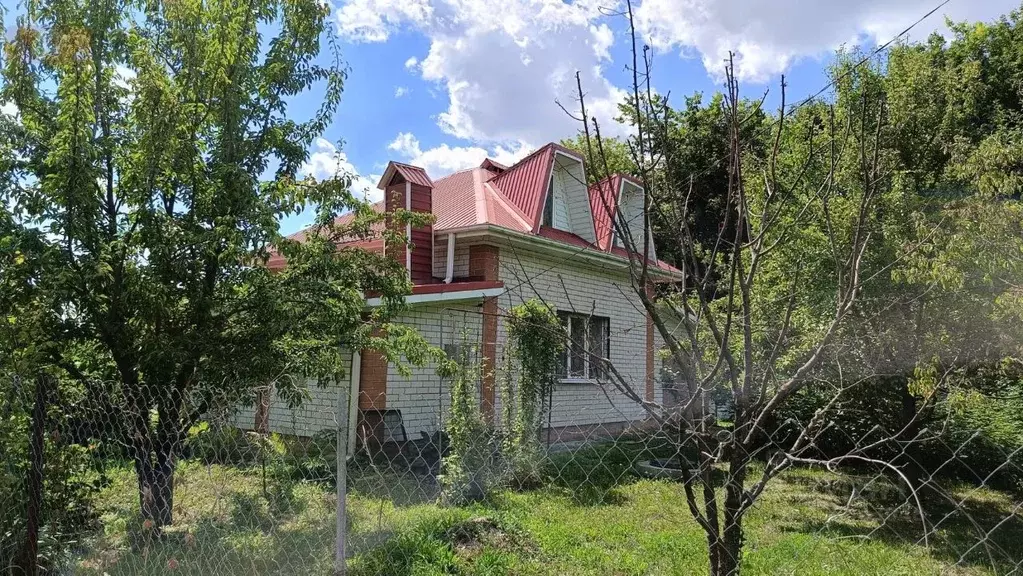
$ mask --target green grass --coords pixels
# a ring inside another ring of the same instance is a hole
[[[636,478],[630,471],[634,459],[649,456],[640,445],[587,447],[555,458],[550,486],[535,491],[498,493],[489,502],[456,508],[438,506],[436,488],[410,477],[366,466],[352,470],[349,500],[350,570],[353,575],[532,574],[706,574],[705,537],[688,512],[680,484]],[[931,523],[945,518],[930,539],[931,549],[918,544],[921,532],[919,520],[909,509],[900,509],[891,485],[843,479],[822,471],[795,470],[774,482],[748,517],[744,574],[985,574],[1006,572],[1023,559],[1023,520],[1013,514],[1013,498],[1003,493],[963,486],[947,487],[986,532],[1010,517],[989,535],[996,571],[982,546],[966,552],[978,539],[975,528],[951,506],[929,505]],[[137,519],[137,498],[130,469],[119,470],[102,498],[104,532],[88,543],[78,567],[81,574],[330,574],[332,569],[335,524],[333,488],[321,484],[299,483],[292,508],[271,512],[262,496],[259,470],[186,462],[179,467],[174,525],[161,542],[148,541]],[[847,506],[854,485],[860,496]]]

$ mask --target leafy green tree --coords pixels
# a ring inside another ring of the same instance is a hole
[[[383,256],[340,246],[338,240],[365,237],[378,216],[350,193],[351,174],[340,174],[321,182],[298,177],[310,144],[332,121],[346,74],[328,27],[328,9],[315,0],[256,0],[245,2],[183,0],[138,4],[117,0],[29,2],[5,48],[0,99],[17,106],[17,117],[4,119],[0,165],[0,260],[4,265],[0,317],[25,329],[3,346],[31,346],[38,364],[52,365],[93,393],[104,380],[117,411],[100,431],[112,442],[123,442],[137,474],[141,515],[155,531],[172,522],[174,469],[186,431],[211,408],[249,400],[255,388],[273,382],[283,398],[300,403],[307,378],[325,384],[343,375],[347,351],[368,346],[384,350],[391,359],[424,360],[427,349],[415,333],[390,322],[410,287],[401,265]],[[301,243],[281,236],[279,220],[314,205],[318,230]],[[324,95],[321,104],[299,121],[287,102],[313,88]],[[287,266],[275,272],[263,265],[274,252],[287,260]],[[367,312],[364,294],[381,294],[385,305]],[[354,209],[354,222],[336,226],[337,214]],[[414,215],[401,213],[396,219],[416,222]],[[406,240],[388,232],[388,242]]]
[[[701,256],[702,264],[708,265],[713,246],[719,237],[720,227],[725,224],[728,180],[729,128],[722,94],[716,93],[706,103],[701,92],[686,97],[681,107],[670,106],[661,96],[653,95],[651,103],[637,107],[632,99],[620,105],[621,121],[634,129],[640,119],[648,127],[655,126],[657,130],[648,130],[645,135],[649,156],[658,160],[652,163],[647,177],[660,191],[652,207],[651,220],[658,256],[665,261],[681,266],[683,254],[677,242],[677,232],[673,227],[679,219],[678,207],[687,203],[687,220],[694,236],[708,253]],[[620,173],[639,176],[635,143],[613,138],[602,138],[599,145],[594,137],[588,148],[585,134],[579,134],[575,138],[562,141],[565,146],[578,151],[588,158],[588,178],[591,184],[611,174]],[[744,101],[740,104],[744,115],[742,135],[750,153],[762,158],[766,152],[764,123],[767,117],[756,102]]]
[[[672,140],[672,110],[635,98],[629,105],[637,134],[629,141],[647,185],[648,203],[662,220],[660,241],[673,243],[686,276],[674,293],[652,298],[646,266],[632,267],[631,285],[662,336],[683,388],[679,406],[654,405],[620,378],[615,383],[676,437],[687,507],[707,535],[711,574],[734,575],[741,571],[745,515],[779,472],[793,465],[858,463],[891,473],[906,488],[921,513],[919,488],[930,479],[907,466],[930,441],[962,439],[963,435],[938,436],[927,425],[941,414],[971,421],[1001,439],[1022,437],[1007,430],[1019,419],[1001,417],[984,422],[972,393],[1017,387],[1020,344],[1021,213],[1018,203],[1017,106],[1001,78],[1019,78],[1016,13],[992,26],[955,26],[957,38],[948,45],[936,38],[924,46],[897,46],[887,62],[864,60],[857,54],[839,54],[829,72],[835,88],[828,98],[757,119],[759,109],[740,99],[731,64],[722,109],[723,154],[686,157],[688,148]],[[843,425],[844,410],[863,407],[877,391],[885,391],[877,412],[887,415],[838,450],[822,455],[818,442],[837,423],[836,436],[859,431]],[[725,170],[705,185],[722,209],[705,238],[696,225],[698,179],[713,172],[718,155]],[[716,427],[705,397],[723,390],[733,408],[732,425],[726,432]],[[813,405],[794,420],[787,417],[801,401]],[[711,473],[724,470],[723,491]],[[703,121],[714,118],[714,110],[698,110]],[[704,146],[711,148],[716,138],[710,129]],[[758,453],[764,458],[763,466],[750,466]]]
[[[637,168],[627,142],[616,138],[608,138],[601,141],[603,149],[603,156],[599,155],[601,151],[593,150],[593,158],[589,157],[590,151],[587,147],[585,134],[580,133],[574,138],[561,140],[561,145],[578,152],[587,160],[587,184],[591,186],[610,175],[621,173],[636,176]]]

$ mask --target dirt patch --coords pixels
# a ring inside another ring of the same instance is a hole
[[[536,548],[520,530],[507,527],[497,520],[489,517],[475,517],[451,526],[446,533],[446,538],[458,556],[469,559],[475,558],[485,549],[492,549],[506,552],[532,550]]]

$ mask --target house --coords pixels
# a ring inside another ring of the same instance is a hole
[[[385,211],[401,208],[434,213],[432,226],[407,230],[413,246],[386,247],[381,238],[361,242],[364,249],[384,251],[404,262],[414,284],[404,322],[417,328],[430,342],[451,351],[467,342],[476,343],[483,370],[481,405],[488,414],[500,414],[500,396],[494,368],[501,365],[508,332],[501,314],[524,301],[539,297],[557,310],[570,333],[609,359],[628,382],[648,400],[661,401],[663,390],[658,378],[660,361],[654,355],[664,345],[629,282],[629,258],[611,223],[608,206],[616,208],[639,247],[652,240],[644,225],[644,190],[640,180],[618,174],[588,189],[583,159],[575,152],[552,143],[539,149],[510,167],[487,159],[481,165],[434,180],[421,168],[391,161],[379,183],[386,196],[374,209]],[[358,414],[359,434],[386,439],[404,434],[410,438],[442,429],[450,400],[449,384],[437,375],[433,366],[417,368],[406,379],[378,353],[369,350],[353,352],[350,376],[358,395],[350,397],[350,410]],[[561,434],[585,434],[595,426],[607,432],[645,418],[641,406],[602,381],[586,354],[568,352],[552,400],[551,427]],[[307,436],[334,427],[340,403],[347,400],[335,390],[310,387],[312,398],[295,411],[267,396],[240,419],[262,429]],[[656,258],[651,244],[649,266],[655,281],[678,280],[679,271]]]

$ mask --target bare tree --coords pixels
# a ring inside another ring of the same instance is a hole
[[[840,366],[841,347],[835,339],[850,321],[864,282],[865,260],[878,234],[878,199],[889,179],[881,144],[887,119],[884,99],[867,89],[843,111],[819,102],[803,107],[798,117],[786,108],[784,77],[782,81],[780,111],[763,129],[769,152],[766,158],[751,157],[744,127],[764,101],[742,102],[732,60],[727,61],[724,105],[729,127],[728,180],[721,186],[726,206],[714,245],[702,245],[692,232],[693,216],[687,182],[667,180],[657,171],[671,148],[652,149],[648,144],[667,128],[665,98],[654,98],[651,87],[649,50],[638,48],[633,27],[632,95],[635,132],[629,143],[645,189],[645,221],[630,223],[606,193],[604,206],[629,256],[631,285],[665,343],[682,386],[681,403],[671,406],[654,403],[638,392],[606,360],[609,379],[618,390],[641,405],[673,438],[682,469],[684,492],[689,511],[706,533],[711,575],[738,575],[744,542],[743,520],[773,478],[794,464],[870,461],[868,447],[825,461],[817,459],[813,444],[826,425],[828,412],[857,382],[830,382],[831,400],[808,422],[780,440],[779,408],[805,387],[820,383],[823,362]],[[681,255],[681,280],[673,286],[655,287],[650,243],[636,240],[650,237],[651,217],[658,210]],[[586,117],[583,86],[578,89],[589,164],[598,168],[607,166],[598,122]],[[708,398],[720,389],[733,407],[732,428],[719,426]],[[869,462],[901,476],[899,469],[885,462]],[[627,2],[627,16],[632,23],[632,4]],[[641,226],[647,234],[633,234]],[[806,289],[810,277],[814,290]]]

